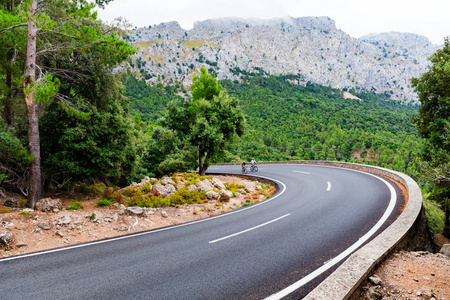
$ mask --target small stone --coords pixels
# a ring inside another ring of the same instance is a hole
[[[19,242],[16,244],[16,248],[20,248],[28,246],[27,245],[27,244],[23,242]]]
[[[369,281],[375,285],[380,285],[382,281],[381,280],[377,275],[372,275],[374,276],[369,277]]]
[[[167,218],[168,217],[168,213],[165,211],[161,211],[161,215],[163,218]]]
[[[55,231],[55,234],[60,237],[62,237],[60,238],[64,237],[64,234],[60,231]]]
[[[39,226],[38,227],[42,229],[43,230],[49,230],[51,229],[51,225],[47,223],[41,223],[37,225]]]
[[[381,291],[380,293],[375,287],[371,287],[367,290],[366,295],[369,299],[377,300],[382,299],[383,295],[382,297]]]

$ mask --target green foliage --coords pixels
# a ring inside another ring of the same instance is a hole
[[[79,210],[80,208],[84,208],[84,206],[82,202],[78,201],[74,201],[72,202],[71,202],[69,206],[64,209],[69,210]]]
[[[245,100],[242,102],[249,129],[237,145],[227,150],[245,160],[249,160],[253,157],[261,161],[302,159],[331,160],[367,163],[390,168],[416,176],[418,168],[414,163],[419,144],[414,127],[408,120],[417,112],[417,107],[403,105],[386,100],[384,96],[366,92],[356,93],[362,100],[343,99],[339,90],[310,83],[302,86],[289,83],[286,76],[255,77],[247,78],[241,83],[224,80],[220,82],[230,94]]]
[[[92,197],[100,197],[104,195],[104,191],[106,190],[106,186],[104,183],[100,183],[92,185],[87,185],[83,183],[79,183],[78,186],[78,190],[80,193],[88,195]]]
[[[193,74],[193,78],[191,86],[191,91],[194,103],[201,99],[209,100],[213,100],[214,96],[218,96],[222,90],[220,85],[218,84],[217,79],[207,72],[206,67],[202,66],[200,69],[200,76],[196,73]]]
[[[423,205],[425,209],[427,216],[429,225],[431,230],[435,233],[442,233],[444,228],[444,216],[445,216],[444,212],[439,204],[435,201],[429,198],[429,194],[425,194],[423,198]]]
[[[99,206],[110,206],[112,204],[110,200],[104,199],[99,201],[98,201],[96,205]]]
[[[18,214],[20,215],[24,215],[28,216],[32,215],[32,213],[27,211],[23,211]]]
[[[413,78],[411,81],[419,94],[419,100],[422,104],[419,109],[419,113],[413,120],[417,128],[420,135],[423,139],[421,157],[425,161],[422,165],[422,177],[430,182],[433,187],[432,194],[436,200],[445,210],[443,235],[450,239],[450,126],[450,84],[450,40],[447,36],[443,48],[436,51],[429,59],[432,64],[429,68],[429,71],[422,74],[420,78]]]

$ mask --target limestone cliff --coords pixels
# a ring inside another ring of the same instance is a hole
[[[150,82],[182,81],[185,86],[189,85],[194,72],[202,65],[215,72],[218,79],[240,80],[242,74],[300,74],[303,82],[309,81],[338,88],[361,88],[391,95],[392,99],[404,102],[416,101],[417,96],[411,87],[409,81],[412,76],[416,77],[427,70],[427,58],[439,47],[430,43],[427,38],[415,34],[393,32],[367,35],[357,40],[336,27],[335,22],[327,17],[306,17],[302,18],[278,18],[267,20],[231,18],[216,19],[196,22],[192,30],[183,30],[177,22],[170,22],[147,28],[135,29],[129,33],[128,40],[139,49],[130,65]]]

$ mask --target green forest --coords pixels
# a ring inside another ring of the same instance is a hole
[[[307,82],[305,86],[291,84],[287,80],[289,76],[276,76],[264,77],[245,77],[242,82],[226,80],[219,81],[223,88],[231,95],[239,99],[247,121],[246,134],[226,147],[231,155],[221,159],[236,161],[249,160],[253,157],[260,161],[303,160],[328,160],[347,161],[372,164],[400,171],[416,178],[418,170],[414,162],[419,148],[419,139],[415,126],[410,121],[413,116],[417,114],[418,106],[407,106],[388,100],[386,96],[366,92],[354,93],[363,100],[344,99],[342,91]],[[148,85],[131,75],[126,82],[126,95],[130,100],[130,111],[145,123],[156,124],[168,102],[172,99],[181,98],[173,87],[168,88],[161,85],[154,86]]]

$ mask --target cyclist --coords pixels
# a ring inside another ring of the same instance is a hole
[[[256,164],[255,158],[252,158],[251,162],[251,166],[254,167]]]
[[[242,166],[242,171],[245,171],[246,163],[244,160],[241,166]]]

